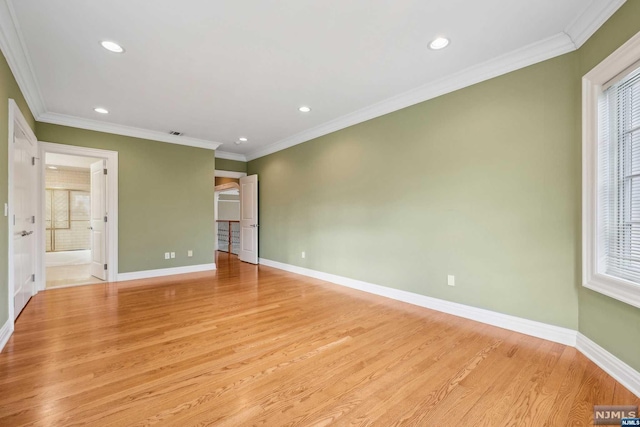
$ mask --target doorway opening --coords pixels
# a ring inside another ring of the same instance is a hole
[[[217,207],[218,217],[216,221],[218,238],[217,243],[218,251],[225,252],[235,255],[239,255],[240,245],[240,203],[239,188],[230,188],[217,192]]]
[[[253,264],[259,264],[258,251],[258,175],[250,175],[240,172],[232,172],[215,170],[215,189],[214,210],[216,237],[215,246],[217,259],[219,254],[226,253],[230,256],[237,255],[239,260]]]
[[[42,163],[40,189],[43,224],[39,251],[42,256],[41,268],[43,280],[41,289],[49,289],[117,281],[117,152],[40,142]]]
[[[215,210],[216,250],[221,253],[225,253],[231,255],[238,255],[240,250],[240,191],[239,178],[246,176],[245,173],[222,171],[216,171],[215,176]]]
[[[91,269],[92,251],[91,206],[96,203],[95,198],[101,195],[92,194],[91,175],[91,166],[97,162],[102,170],[102,159],[54,153],[45,153],[45,247],[46,289],[64,286],[98,283],[103,282],[105,278],[92,275]]]

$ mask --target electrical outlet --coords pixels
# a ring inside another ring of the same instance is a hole
[[[170,255],[170,256],[173,260],[176,256],[175,257],[175,252],[171,252]]]
[[[190,257],[194,256],[193,255],[193,250],[188,250],[187,256]]]
[[[305,251],[302,251],[301,254],[301,258],[304,258],[302,259],[306,258],[306,254]]]
[[[455,286],[455,276],[453,275],[448,275],[447,280],[448,287],[449,286]]]
[[[169,254],[168,252],[164,254],[165,261],[166,260],[170,259],[170,252]]]

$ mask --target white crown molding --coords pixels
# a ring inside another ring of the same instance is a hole
[[[189,266],[176,267],[134,272],[122,273],[118,274],[117,279],[119,281],[125,281],[159,277],[182,274],[210,271],[216,270],[216,266],[215,262],[210,264],[204,264]]]
[[[253,151],[245,155],[226,152],[216,152],[217,157],[226,159],[246,162],[377,117],[507,73],[572,51],[583,44],[626,0],[592,0],[582,13],[561,33],[485,62],[431,83],[364,108]],[[36,120],[49,123],[60,124],[105,132],[203,148],[216,149],[221,143],[168,135],[161,132],[72,117],[48,112],[37,83],[26,47],[13,11],[12,0],[0,0],[0,46]]]
[[[577,339],[576,348],[583,354],[611,376],[630,391],[640,398],[640,373],[594,342],[581,333],[577,333]]]
[[[626,1],[627,0],[592,0],[585,8],[581,14],[579,15],[566,27],[565,31],[575,44],[576,49],[581,47]]]
[[[14,328],[13,322],[11,322],[11,319],[7,319],[7,320],[4,324],[0,330],[0,352],[2,351],[10,338],[13,332],[13,328]]]
[[[4,54],[8,64],[17,82],[34,117],[37,117],[46,111],[46,106],[36,79],[28,52],[15,17],[11,0],[0,0],[0,48]]]
[[[396,300],[438,311],[469,319],[543,339],[571,346],[576,346],[576,331],[574,330],[514,316],[443,300],[414,293],[386,287],[344,277],[279,262],[261,258],[259,264],[314,278]]]
[[[46,113],[37,117],[37,121],[42,122],[96,131],[150,140],[213,150],[223,144],[216,142],[181,136],[175,136],[161,132],[128,126],[115,124],[54,113]]]
[[[247,160],[253,160],[310,140],[354,125],[410,106],[516,70],[575,50],[575,46],[569,36],[563,32],[556,35],[468,68],[459,72],[351,113],[251,152],[246,155]]]
[[[247,159],[245,155],[234,153],[216,150],[215,157],[218,158],[238,161],[247,162]]]

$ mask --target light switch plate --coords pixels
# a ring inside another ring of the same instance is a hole
[[[175,252],[171,252],[171,257],[173,260],[176,256],[175,257]]]

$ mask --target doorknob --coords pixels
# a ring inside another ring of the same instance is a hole
[[[33,234],[33,231],[28,232],[25,230],[24,230],[19,234],[23,237]]]
[[[250,226],[256,228],[260,226],[257,224],[251,224]]]

